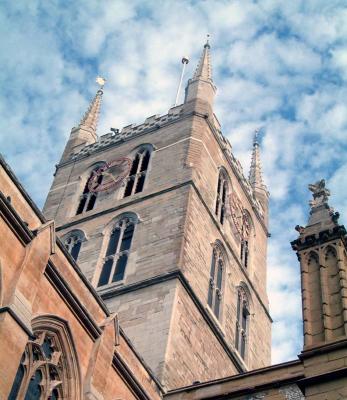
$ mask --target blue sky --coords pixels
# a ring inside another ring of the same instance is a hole
[[[330,204],[342,213],[342,222],[347,221],[347,103],[347,1],[320,0],[204,1],[76,1],[71,2],[22,0],[0,2],[0,79],[2,90],[0,94],[0,149],[35,201],[42,206],[51,182],[55,165],[58,161],[71,128],[78,123],[96,89],[95,78],[98,73],[107,78],[99,134],[108,133],[110,126],[120,128],[131,123],[140,123],[148,116],[167,112],[174,101],[182,54],[190,57],[184,81],[193,73],[207,33],[211,34],[213,74],[218,90],[215,111],[230,142],[246,173],[249,167],[252,136],[255,128],[262,127],[261,141],[264,176],[271,194],[271,217],[268,265],[268,285],[273,319],[273,363],[295,358],[301,349],[301,302],[299,286],[299,265],[289,243],[297,236],[293,228],[296,224],[304,225],[307,219],[309,194],[306,185],[324,177],[332,193]]]

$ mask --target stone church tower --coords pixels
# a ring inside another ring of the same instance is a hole
[[[255,137],[249,180],[245,178],[240,163],[232,154],[230,142],[222,135],[219,122],[212,111],[216,88],[212,78],[209,43],[206,43],[193,78],[188,81],[184,103],[170,109],[165,116],[153,115],[139,125],[130,125],[98,137],[96,131],[103,93],[100,88],[78,127],[73,128],[55,175],[44,209],[45,216],[56,221],[58,234],[83,272],[95,287],[111,311],[118,312],[121,325],[135,347],[165,387],[170,389],[227,376],[265,366],[270,363],[271,324],[266,289],[266,270],[268,193],[261,177],[259,143]],[[341,329],[340,323],[334,322],[335,330]],[[317,328],[317,336],[324,334]]]

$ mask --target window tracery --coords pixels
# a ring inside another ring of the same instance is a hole
[[[244,289],[241,286],[238,290],[237,307],[237,314],[235,336],[235,347],[238,351],[242,358],[245,359],[247,342],[249,319],[250,312],[249,311],[249,304],[248,297]]]
[[[82,232],[78,231],[75,231],[67,235],[64,240],[64,245],[75,261],[77,261],[78,257],[82,244],[84,240],[84,236]]]
[[[134,158],[131,167],[127,181],[124,193],[124,197],[127,197],[137,193],[142,192],[144,185],[148,169],[150,159],[151,155],[151,149],[147,146],[139,149]]]
[[[123,280],[128,259],[132,240],[135,226],[135,221],[130,217],[121,218],[114,227],[110,235],[106,252],[97,287],[98,286],[102,286],[114,282],[121,281]]]
[[[223,255],[221,249],[217,246],[215,246],[212,253],[211,267],[210,274],[208,296],[208,304],[218,319],[220,316],[222,298],[223,294],[222,290],[224,269],[224,260]]]
[[[55,335],[47,331],[40,331],[35,334],[35,339],[28,342],[23,355],[9,396],[9,400],[22,399],[26,400],[49,399],[59,399],[68,398],[69,393],[67,387],[68,383],[67,372],[63,362],[64,355],[61,347]]]
[[[221,170],[219,174],[217,188],[217,195],[215,209],[215,214],[222,225],[224,223],[226,207],[226,199],[228,190],[228,186],[227,179],[225,173]]]

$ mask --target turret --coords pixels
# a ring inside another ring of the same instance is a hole
[[[346,248],[347,244],[345,227],[338,223],[339,213],[335,212],[328,204],[328,198],[331,192],[324,186],[326,181],[322,180],[308,186],[309,190],[313,192],[313,198],[310,202],[311,211],[307,226],[295,226],[300,236],[290,244],[296,252],[300,261],[304,331],[304,350],[343,339],[347,337],[347,288],[346,273],[347,267]]]

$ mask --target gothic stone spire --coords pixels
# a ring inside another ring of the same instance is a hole
[[[100,87],[90,104],[86,112],[77,127],[72,128],[71,132],[70,137],[67,143],[61,159],[61,162],[68,160],[75,152],[77,150],[82,146],[88,145],[96,142],[97,138],[97,132],[96,134],[97,125],[99,118],[103,92],[103,87],[105,83],[105,79],[100,77],[95,80],[100,86]]]
[[[88,130],[92,133],[96,134],[97,125],[98,123],[101,105],[103,92],[102,88],[100,88],[97,92],[95,96],[89,106],[88,109],[81,120],[79,124],[79,128]]]
[[[198,79],[208,80],[212,81],[212,70],[210,52],[210,46],[208,38],[207,41],[205,45],[204,46],[203,51],[193,77],[193,80]]]
[[[260,148],[259,144],[258,137],[259,130],[256,130],[255,133],[253,143],[253,147],[251,163],[249,174],[249,180],[253,189],[256,189],[267,190],[265,185],[263,181],[261,168],[260,153]]]

